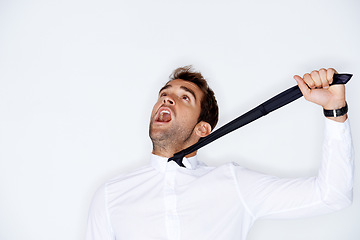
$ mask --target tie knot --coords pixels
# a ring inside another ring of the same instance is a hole
[[[168,159],[168,162],[173,161],[175,161],[180,167],[184,167],[185,169],[185,166],[182,161],[184,156],[184,153],[183,155],[180,151],[179,153],[174,154],[174,156]]]

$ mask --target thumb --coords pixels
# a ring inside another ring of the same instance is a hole
[[[297,75],[295,75],[294,78],[296,81],[300,90],[305,98],[308,99],[306,98],[310,97],[311,90],[309,88],[301,77]]]

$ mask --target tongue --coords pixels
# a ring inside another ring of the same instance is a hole
[[[167,113],[161,113],[160,118],[159,116],[159,121],[164,122],[169,122],[171,119],[171,115]]]

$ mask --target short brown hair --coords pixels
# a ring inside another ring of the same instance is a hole
[[[207,82],[200,72],[197,72],[193,70],[191,65],[175,69],[170,76],[170,81],[177,79],[180,79],[185,81],[189,81],[195,84],[200,88],[204,95],[201,101],[201,110],[198,122],[204,121],[210,124],[212,129],[214,129],[218,121],[218,115],[219,113],[217,101],[214,94],[213,90],[208,86]]]

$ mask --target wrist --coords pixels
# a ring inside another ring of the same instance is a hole
[[[348,106],[345,100],[345,104],[343,107],[334,109],[328,109],[324,108],[323,111],[324,115],[329,119],[339,122],[344,122],[347,118]]]
[[[347,119],[347,114],[344,115],[339,117],[327,117],[327,119],[332,120],[337,122],[341,122],[341,123],[346,121]]]
[[[323,109],[328,110],[339,109],[345,107],[347,104],[345,99],[340,99],[342,100],[333,101],[323,106],[322,105]]]

